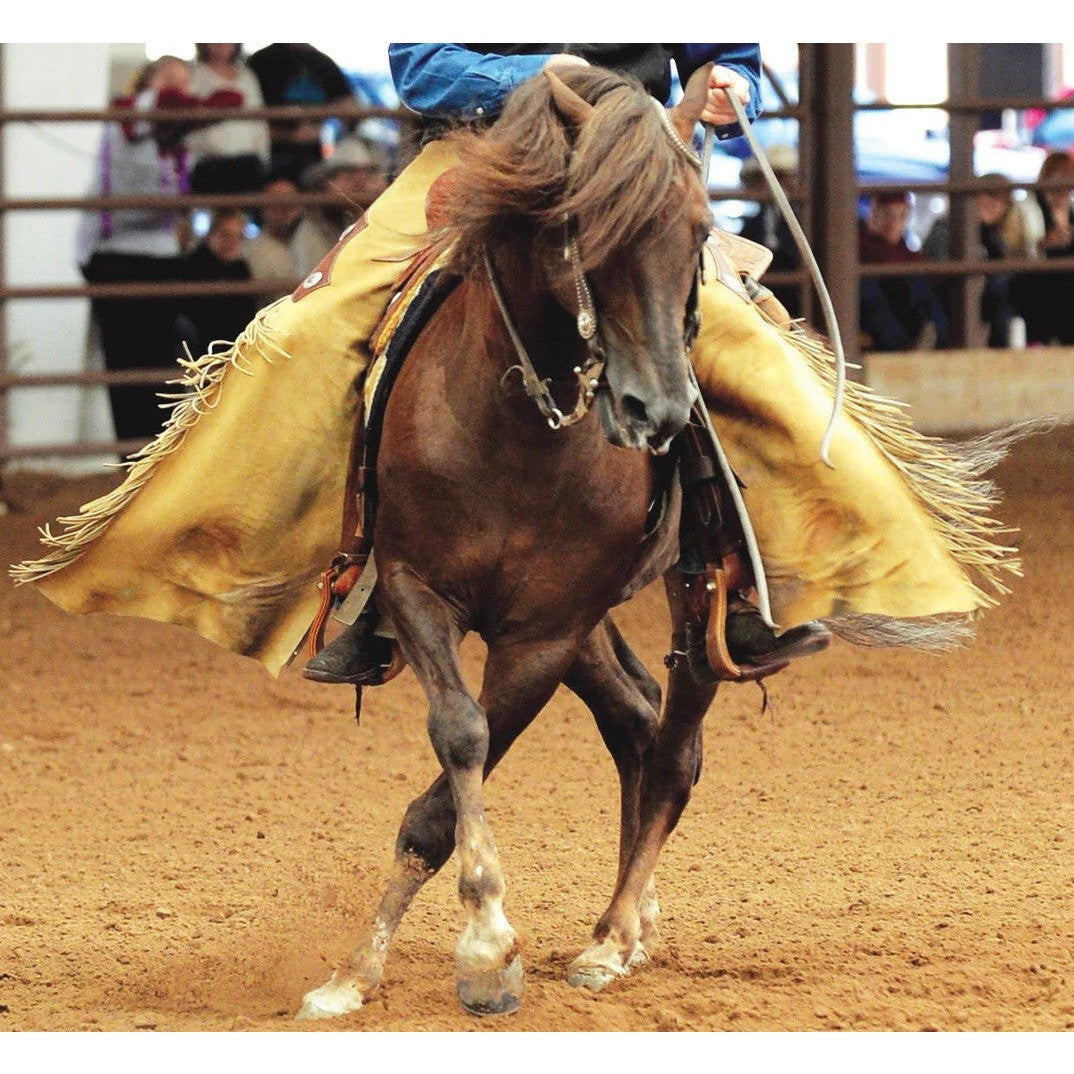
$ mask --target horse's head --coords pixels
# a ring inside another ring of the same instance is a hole
[[[690,378],[687,352],[696,308],[699,256],[713,222],[695,154],[688,146],[706,101],[709,67],[692,76],[681,103],[668,113],[630,82],[593,94],[593,75],[584,68],[569,68],[563,80],[549,72],[553,101],[574,135],[562,213],[577,229],[579,262],[572,272],[585,271],[598,313],[600,338],[606,357],[606,385],[597,396],[604,433],[614,443],[663,453],[687,421],[696,393]],[[564,259],[554,280],[562,300],[569,310],[572,302],[570,260]]]
[[[603,352],[606,379],[597,395],[603,430],[613,443],[662,453],[687,422],[695,393],[689,373],[687,349],[700,253],[712,221],[696,160],[687,146],[704,107],[709,68],[702,69],[691,78],[682,102],[666,114],[637,82],[598,68],[578,66],[529,81],[512,96],[501,118],[486,136],[477,155],[482,199],[498,201],[494,231],[488,211],[481,227],[462,229],[471,261],[499,235],[523,236],[542,270],[545,287],[573,321],[590,295],[597,322],[594,351]]]

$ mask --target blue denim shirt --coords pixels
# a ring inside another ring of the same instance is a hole
[[[389,63],[399,97],[406,106],[420,113],[462,119],[496,115],[500,111],[508,95],[523,82],[539,73],[549,59],[548,55],[500,55],[479,53],[454,43],[394,43],[389,46]],[[750,102],[746,107],[747,118],[756,119],[760,95],[760,52],[757,44],[680,44],[672,47],[676,70],[683,85],[696,68],[711,60],[745,77],[751,86]],[[733,137],[741,133],[737,125],[716,128],[717,137]]]

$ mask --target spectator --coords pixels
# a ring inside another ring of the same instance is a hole
[[[992,173],[982,178],[993,184],[992,189],[981,191],[975,198],[981,250],[986,260],[1000,260],[1021,255],[1024,249],[1025,237],[1024,217],[1016,208],[1011,190],[1005,183],[1002,175]],[[987,346],[992,347],[1007,347],[1011,340],[1011,321],[1017,314],[1011,292],[1013,277],[1011,273],[997,273],[986,276],[980,302],[981,319],[988,327]]]
[[[938,295],[922,275],[910,273],[904,276],[861,279],[860,306],[861,329],[867,337],[866,347],[878,351],[896,351],[912,349],[929,349],[947,344],[948,319]],[[862,264],[905,264],[909,266],[922,262],[925,257],[919,252],[911,251],[906,243],[905,234],[909,213],[908,194],[893,191],[880,194],[870,199],[867,219],[859,224],[859,256]]]
[[[220,294],[188,297],[180,302],[180,324],[184,340],[193,355],[205,354],[216,341],[232,342],[253,318],[257,309],[256,299],[250,294]],[[251,279],[250,267],[243,258],[243,245],[246,215],[238,209],[226,209],[215,213],[206,238],[185,258],[184,269],[185,279],[192,281],[238,281]]]
[[[132,110],[128,122],[107,124],[100,143],[97,174],[87,196],[177,195],[186,189],[185,157],[180,139],[137,118],[137,113],[185,97],[189,86],[189,69],[179,57],[165,56],[140,68],[123,96],[112,104]],[[126,209],[83,212],[79,223],[77,259],[86,282],[93,285],[174,281],[180,274],[178,226],[181,214],[175,209]],[[147,298],[112,298],[91,300],[92,315],[98,327],[105,368],[113,373],[142,368],[178,355],[178,341],[175,329],[176,305],[170,296]],[[109,394],[116,436],[121,440],[151,437],[159,432],[162,421],[156,386],[110,386]]]
[[[745,218],[741,233],[743,237],[759,243],[771,250],[774,256],[769,271],[779,272],[796,271],[800,266],[800,256],[789,227],[775,202],[771,200],[763,174],[755,158],[750,157],[742,164],[741,181],[747,192],[747,197],[763,194],[758,200],[758,210],[755,215]],[[798,163],[796,149],[786,145],[774,145],[767,150],[768,162],[782,185],[794,180]],[[793,318],[803,316],[800,289],[792,285],[775,285],[770,290]]]
[[[1056,341],[1065,345],[1074,344],[1074,312],[1071,308],[1071,297],[1074,293],[1074,273],[1067,271],[1025,274],[1016,281],[1014,294],[1026,322],[1027,341],[1031,343],[1048,344]],[[1037,191],[1033,200],[1041,215],[1043,235],[1036,242],[1036,255],[1045,258],[1074,257],[1074,208],[1070,199],[1074,188],[1074,160],[1066,152],[1054,151],[1045,158],[1039,176],[1040,181],[1067,178],[1070,185],[1054,189]]]
[[[286,178],[272,178],[262,189],[262,194],[280,199],[278,203],[264,205],[259,211],[260,233],[245,244],[244,255],[254,279],[291,280],[303,274],[296,266],[293,254],[293,238],[303,216],[302,206],[286,199],[298,193],[295,184]],[[257,298],[261,305],[265,305],[289,293],[293,288],[287,287],[280,290],[264,293]]]
[[[293,237],[294,262],[299,274],[304,276],[317,265],[327,251],[337,242],[342,231],[358,219],[386,187],[385,173],[374,150],[362,138],[350,137],[338,143],[332,156],[307,168],[302,177],[302,188],[308,192],[331,193],[346,199],[346,204],[311,206],[298,226]]]
[[[347,77],[332,59],[308,43],[275,43],[252,54],[247,63],[258,79],[264,101],[268,106],[333,104],[340,102],[354,103],[354,95]],[[321,129],[324,121],[282,121],[270,124],[272,172],[298,183],[304,171],[321,159]]]
[[[191,133],[186,141],[192,162],[191,189],[198,193],[235,193],[256,190],[261,186],[267,173],[270,156],[269,127],[265,120],[226,119]],[[216,100],[229,100],[232,107],[259,108],[264,104],[258,80],[242,59],[242,44],[196,44],[197,59],[192,72],[190,88],[194,96]]]
[[[1014,199],[1009,180],[1000,173],[989,173],[979,178],[990,186],[978,193],[974,200],[978,220],[979,256],[987,260],[1000,260],[1035,256],[1033,252],[1036,231],[1030,219]],[[986,276],[981,296],[980,317],[988,329],[987,343],[988,347],[1006,347],[1010,345],[1012,318],[1021,313],[1014,299],[1014,275],[1010,273],[991,273]],[[951,258],[950,226],[947,214],[936,219],[921,249],[930,260],[947,260]]]

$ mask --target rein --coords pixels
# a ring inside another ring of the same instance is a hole
[[[832,411],[821,443],[820,458],[829,468],[835,468],[828,456],[836,419],[843,403],[846,378],[846,360],[833,304],[808,241],[779,182],[774,173],[745,113],[743,105],[730,90],[724,90],[746,139],[761,169],[772,196],[790,230],[803,261],[808,268],[821,303],[827,331],[832,345],[836,368],[836,382]],[[707,190],[707,176],[711,153],[713,130],[706,124],[704,179]]]

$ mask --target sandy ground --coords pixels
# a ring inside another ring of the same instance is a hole
[[[508,880],[507,909],[521,939],[528,975],[522,1011],[508,1018],[478,1021],[461,1011],[454,996],[452,945],[465,918],[456,898],[454,863],[428,885],[398,933],[381,991],[362,1011],[331,1023],[293,1023],[299,1001],[358,939],[385,880],[397,826],[406,804],[436,774],[420,692],[410,674],[367,696],[361,727],[355,725],[348,689],[309,684],[292,673],[274,681],[260,667],[177,629],[105,616],[67,618],[33,591],[0,584],[0,1030],[407,1029],[1060,1030],[1074,1028],[1074,814],[1068,623],[1074,596],[1074,434],[1060,432],[1023,445],[997,475],[1008,495],[1002,515],[1021,528],[1027,577],[1003,609],[986,616],[973,648],[944,656],[855,650],[841,643],[770,681],[776,710],[762,716],[755,687],[725,688],[707,720],[705,775],[658,868],[662,941],[651,966],[595,996],[570,989],[563,976],[609,898],[616,851],[616,776],[585,709],[563,691],[510,754],[488,785],[487,804]],[[34,526],[71,510],[112,483],[11,477],[6,487],[22,509],[0,520],[0,548],[5,563],[34,553]],[[659,668],[668,633],[661,595],[651,589],[616,616],[649,667]],[[466,648],[468,673],[480,668],[481,648]]]

